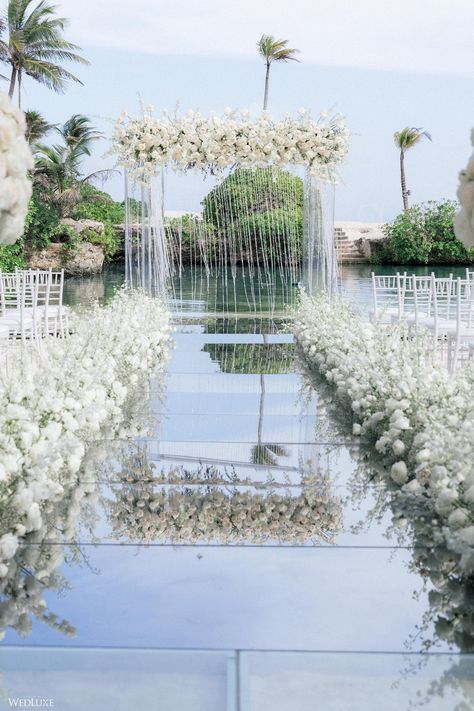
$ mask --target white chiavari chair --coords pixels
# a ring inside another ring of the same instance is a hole
[[[37,282],[38,290],[38,312],[41,314],[43,335],[51,335],[64,337],[68,331],[68,312],[63,303],[64,279],[64,270],[56,271],[50,270],[24,270],[25,278]]]
[[[8,331],[8,338],[19,338],[23,341],[37,339],[41,332],[41,315],[38,309],[38,288],[36,282],[26,277],[24,272],[18,270],[13,273],[0,273],[0,324],[3,336]]]
[[[460,359],[463,345],[469,345],[469,352],[472,350],[470,345],[474,340],[474,291],[471,280],[458,278],[456,281],[456,319],[455,328],[448,333],[448,366],[451,372],[454,372]]]
[[[404,308],[404,295],[406,274],[402,275],[398,273],[395,275],[377,275],[372,271],[372,282],[373,308],[370,312],[370,317],[372,322],[377,322],[388,323],[395,319],[401,319]]]

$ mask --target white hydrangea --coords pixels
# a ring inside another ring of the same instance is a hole
[[[22,235],[32,189],[31,182],[28,177],[28,171],[33,168],[33,158],[25,135],[26,125],[24,115],[14,107],[6,94],[0,92],[0,244],[13,244]]]

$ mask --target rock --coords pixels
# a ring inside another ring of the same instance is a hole
[[[380,253],[388,239],[387,237],[367,238],[362,237],[362,238],[356,240],[355,243],[359,250],[362,256],[369,261],[377,257]]]
[[[38,250],[30,250],[27,255],[27,267],[34,269],[50,269],[57,270],[64,269],[66,274],[76,276],[82,276],[100,273],[102,271],[104,260],[104,251],[102,246],[91,244],[86,242],[82,242],[72,249],[68,249],[64,244],[56,243],[50,243],[46,248]]]
[[[102,222],[88,219],[74,220],[71,218],[64,218],[60,220],[60,224],[65,225],[72,228],[80,235],[84,230],[89,229],[101,234],[104,232],[104,225]]]

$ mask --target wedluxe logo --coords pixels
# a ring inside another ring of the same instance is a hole
[[[54,699],[48,699],[37,697],[22,697],[10,698],[9,696],[8,700],[10,707],[27,708],[54,708]]]

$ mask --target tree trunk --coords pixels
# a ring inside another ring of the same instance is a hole
[[[12,99],[14,93],[17,75],[17,70],[14,66],[12,69],[9,90],[8,94],[10,99]]]
[[[264,98],[263,109],[264,111],[267,110],[268,104],[269,81],[270,68],[270,64],[268,61],[266,65],[265,82]]]
[[[18,79],[17,83],[18,89],[18,107],[20,111],[21,109],[21,87],[22,75],[20,70],[18,73]]]
[[[401,185],[403,205],[404,210],[407,210],[409,206],[408,201],[408,194],[406,182],[404,163],[404,153],[403,148],[400,152],[400,171]]]

